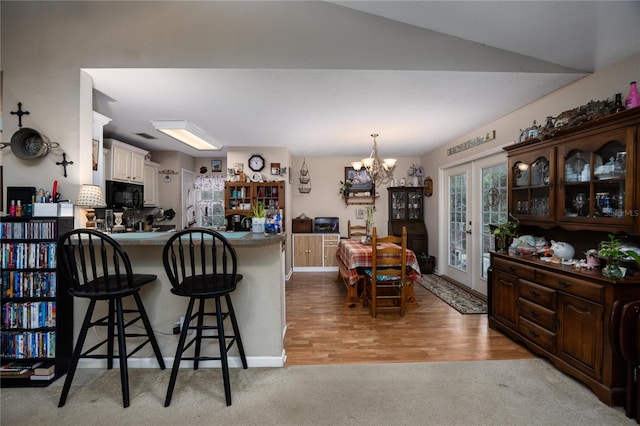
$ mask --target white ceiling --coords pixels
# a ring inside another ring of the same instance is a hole
[[[532,102],[594,71],[628,57],[640,49],[640,2],[582,1],[555,2],[413,1],[339,1],[313,5],[314,19],[321,24],[338,13],[345,15],[354,32],[375,31],[374,38],[402,32],[403,41],[425,47],[428,54],[421,58],[412,58],[393,40],[388,47],[379,41],[381,55],[392,56],[393,69],[389,69],[388,58],[379,70],[370,65],[370,57],[354,68],[361,52],[354,48],[346,67],[288,67],[285,60],[281,66],[234,68],[86,69],[94,80],[94,109],[113,120],[105,129],[106,135],[152,150],[179,150],[196,157],[224,156],[227,150],[198,152],[155,131],[149,121],[164,119],[186,119],[204,130],[218,142],[229,147],[286,146],[295,157],[365,156],[370,148],[370,133],[379,132],[378,142],[382,156],[417,156],[461,136]],[[309,63],[317,64],[318,49],[309,48]],[[149,142],[135,133],[146,133],[158,138]],[[339,48],[351,45],[351,40],[343,39]]]

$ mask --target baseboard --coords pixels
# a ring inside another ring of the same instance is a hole
[[[464,291],[465,291],[478,298],[485,302],[488,302],[488,298],[487,295],[485,295],[472,289],[457,281],[452,278],[445,275],[439,275],[439,277],[445,280],[459,288]]]
[[[266,356],[262,357],[247,357],[247,361],[248,367],[254,368],[283,367],[286,359],[285,351],[283,350],[281,357],[270,357]],[[128,358],[127,363],[129,368],[158,368],[157,360],[153,357],[148,358]],[[106,360],[90,359],[81,359],[78,363],[78,368],[106,368]],[[232,356],[228,358],[229,368],[242,368],[242,364],[239,356]],[[220,361],[201,361],[198,368],[221,368]],[[180,367],[186,369],[193,369],[193,361],[182,361]],[[166,368],[171,368],[173,364],[173,358],[164,357]],[[114,369],[119,366],[118,360],[114,360]]]

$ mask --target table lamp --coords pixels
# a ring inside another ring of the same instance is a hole
[[[86,207],[86,216],[87,220],[86,224],[86,228],[96,228],[95,215],[94,207],[106,207],[105,197],[100,187],[96,185],[84,184],[80,187],[80,191],[75,202],[75,206]]]

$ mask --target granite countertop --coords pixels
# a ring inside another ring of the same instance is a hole
[[[270,234],[246,232],[221,232],[221,234],[227,238],[233,247],[247,246],[263,246],[280,243],[285,239],[285,234]],[[175,231],[170,232],[141,232],[113,233],[109,235],[120,244],[124,246],[141,245],[164,245],[166,242]]]

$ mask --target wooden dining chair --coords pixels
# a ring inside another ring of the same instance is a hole
[[[348,222],[348,238],[350,239],[354,237],[358,237],[365,236],[367,235],[366,230],[366,226],[362,225],[351,225],[351,223],[349,219]]]
[[[373,318],[377,316],[378,311],[399,311],[401,317],[404,317],[405,305],[406,269],[407,234],[406,227],[402,227],[402,233],[400,237],[394,236],[378,237],[375,226],[372,231],[372,267],[364,270],[365,280],[363,294],[363,307],[368,307]],[[383,247],[381,243],[394,243]]]

